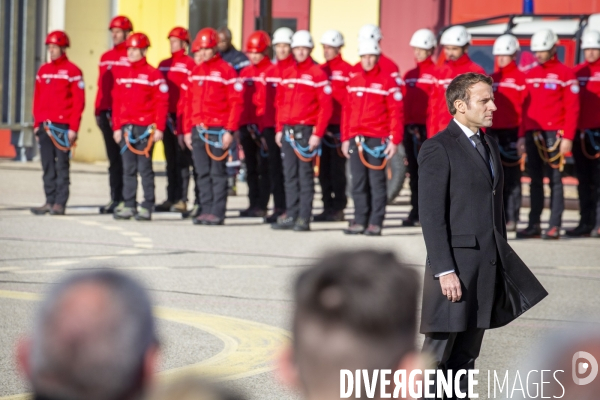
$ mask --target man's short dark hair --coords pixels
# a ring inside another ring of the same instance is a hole
[[[311,385],[323,384],[328,381],[339,382],[339,369],[395,369],[406,354],[415,349],[417,293],[418,287],[416,271],[404,265],[390,252],[362,250],[356,251],[336,252],[324,258],[311,268],[300,275],[295,285],[295,309],[293,327],[296,362],[305,383]]]
[[[459,75],[453,79],[446,90],[445,94],[447,106],[451,115],[455,115],[457,111],[454,105],[455,100],[462,100],[469,106],[470,94],[470,88],[474,85],[480,82],[484,82],[492,87],[493,81],[491,77],[481,74],[471,72]]]
[[[218,28],[217,32],[220,33],[224,34],[225,37],[229,40],[233,39],[232,38],[232,33],[230,29],[226,26],[222,26]]]

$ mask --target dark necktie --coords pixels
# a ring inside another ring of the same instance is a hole
[[[476,134],[471,136],[471,140],[475,143],[477,151],[478,151],[487,166],[491,176],[493,177],[492,170],[491,172],[490,156],[486,148],[478,134]]]

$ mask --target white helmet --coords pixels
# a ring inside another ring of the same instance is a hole
[[[581,40],[581,49],[600,49],[600,32],[596,30],[588,29],[583,33]]]
[[[427,29],[419,29],[412,35],[409,46],[428,50],[433,48],[437,45],[437,41],[435,35],[431,30]]]
[[[314,48],[313,41],[310,32],[306,30],[299,30],[293,34],[291,41],[291,48],[300,47]]]
[[[551,29],[545,29],[534,33],[531,39],[530,48],[532,52],[545,51],[549,51],[555,46],[558,41],[557,35]]]
[[[371,24],[366,24],[360,28],[358,38],[359,41],[370,39],[375,39],[373,40],[380,41],[383,37],[380,29],[378,26]]]
[[[493,47],[493,55],[498,56],[502,56],[504,55],[511,56],[521,49],[520,48],[519,43],[516,37],[510,34],[505,34],[498,37],[495,41]]]
[[[273,34],[272,45],[275,45],[279,43],[291,44],[292,42],[292,37],[294,33],[290,28],[286,27],[281,27],[276,30]]]
[[[366,39],[359,41],[358,48],[358,56],[369,55],[381,55],[381,49],[378,40],[372,39]]]
[[[464,26],[460,25],[456,25],[451,27],[444,31],[441,37],[440,44],[443,45],[463,47],[471,43],[471,35]]]
[[[339,31],[335,30],[328,30],[322,35],[321,40],[321,44],[326,45],[333,47],[340,47],[344,45],[344,40],[343,36]]]

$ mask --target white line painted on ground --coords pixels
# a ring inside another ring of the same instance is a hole
[[[143,253],[143,251],[138,249],[125,249],[119,251],[118,254],[125,255],[135,255]]]
[[[152,242],[152,239],[147,237],[131,237],[131,240],[134,242]]]
[[[59,260],[61,261],[56,261],[52,262],[44,263],[44,265],[49,266],[63,266],[76,264],[80,262],[80,260]]]
[[[124,232],[119,232],[119,234],[126,236],[143,236],[140,233],[131,231],[122,231]]]

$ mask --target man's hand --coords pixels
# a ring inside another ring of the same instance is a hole
[[[189,150],[193,150],[192,139],[192,135],[191,133],[187,133],[183,135],[183,140],[185,144],[185,145]]]
[[[321,142],[321,138],[313,134],[314,135],[311,135],[308,142],[309,150],[309,151],[313,151],[315,149],[319,146]]]
[[[222,138],[223,150],[227,150],[230,146],[233,140],[233,135],[230,133],[232,132],[226,131],[228,132],[224,133]]]
[[[562,155],[566,155],[566,154],[571,152],[572,150],[573,145],[573,141],[568,139],[563,138],[560,144],[560,152]]]
[[[445,296],[452,302],[456,302],[460,300],[462,296],[461,284],[457,274],[453,272],[439,277],[442,293]]]
[[[397,152],[397,149],[398,145],[394,144],[390,141],[387,146],[385,150],[384,151],[385,156],[386,154],[387,159],[391,159]]]
[[[348,140],[343,142],[342,141],[341,148],[342,152],[345,157],[349,159],[350,158],[349,149],[350,145],[350,141]]]
[[[154,142],[157,142],[162,140],[163,138],[163,132],[160,130],[156,129],[154,132]]]
[[[178,134],[180,135],[177,135],[178,144],[179,146],[182,150],[186,148],[186,145],[184,139],[184,135]]]
[[[119,145],[122,139],[122,130],[120,129],[113,131],[113,137],[114,141]]]
[[[276,143],[281,149],[282,145],[282,137],[283,135],[281,131],[276,133],[275,138]]]
[[[72,144],[76,142],[78,134],[74,131],[69,129],[68,131],[68,135],[69,143]]]
[[[525,145],[526,141],[524,137],[522,137],[517,140],[516,148],[517,146],[517,152],[519,156],[521,156],[526,153],[526,149]]]

